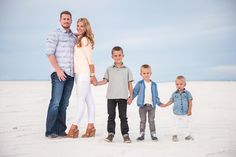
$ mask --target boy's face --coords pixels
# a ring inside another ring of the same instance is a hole
[[[124,56],[122,52],[123,51],[113,51],[112,55],[113,61],[114,59],[115,64],[121,64]]]
[[[184,79],[177,79],[176,82],[176,86],[177,90],[181,91],[184,90],[184,89],[186,85],[186,83]]]
[[[140,74],[143,78],[145,81],[149,81],[152,73],[150,68],[141,68]]]

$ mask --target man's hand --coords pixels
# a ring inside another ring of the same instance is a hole
[[[57,69],[56,72],[59,80],[61,81],[65,81],[67,77],[64,72],[63,70],[59,69]]]

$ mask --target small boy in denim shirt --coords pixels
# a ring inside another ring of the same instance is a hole
[[[135,86],[134,90],[133,91],[133,97],[134,99],[137,95],[138,96],[137,100],[137,104],[139,108],[140,122],[140,137],[137,138],[137,141],[143,141],[145,137],[146,117],[148,112],[148,119],[151,137],[151,138],[153,141],[157,141],[158,139],[156,136],[155,119],[155,115],[156,105],[158,105],[158,106],[162,104],[160,101],[159,96],[158,98],[157,84],[150,79],[152,73],[150,65],[146,64],[145,64],[141,66],[140,71],[140,75],[144,78],[138,82]],[[132,103],[130,102],[129,102],[127,103]]]
[[[173,133],[172,140],[175,142],[179,141],[178,140],[178,134],[184,133],[185,137],[185,140],[193,140],[193,138],[190,134],[189,124],[190,118],[190,117],[192,114],[192,98],[193,100],[191,93],[185,89],[186,83],[185,77],[183,76],[178,76],[175,81],[177,90],[173,93],[170,99],[166,104],[162,105],[159,106],[164,107],[171,105],[173,103],[174,103],[173,110],[175,122],[174,135]]]

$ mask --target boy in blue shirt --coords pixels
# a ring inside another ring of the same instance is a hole
[[[181,133],[184,133],[185,136],[185,140],[193,140],[193,138],[190,134],[189,123],[190,116],[192,115],[192,98],[193,100],[191,93],[185,89],[186,83],[185,77],[183,76],[178,76],[175,81],[177,90],[173,93],[170,99],[166,104],[162,105],[159,106],[164,107],[171,105],[173,103],[174,103],[173,110],[175,122],[175,126],[174,133],[172,137],[173,142],[177,142],[178,141],[178,137],[177,135]]]
[[[156,137],[155,118],[155,113],[156,105],[158,105],[158,106],[162,104],[160,101],[159,96],[158,98],[157,84],[150,79],[151,75],[152,74],[150,65],[146,64],[145,64],[141,66],[140,71],[140,75],[144,78],[138,82],[135,86],[135,87],[133,91],[133,99],[137,96],[138,96],[137,100],[137,104],[139,108],[140,122],[140,137],[137,138],[137,141],[143,141],[145,136],[146,117],[148,112],[148,119],[151,137],[152,140],[156,141],[159,139]],[[130,104],[131,102],[132,101],[128,102]]]

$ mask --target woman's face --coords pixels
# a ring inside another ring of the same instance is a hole
[[[77,31],[79,35],[79,36],[83,34],[84,34],[85,30],[85,27],[83,23],[82,22],[78,22],[77,25]]]

